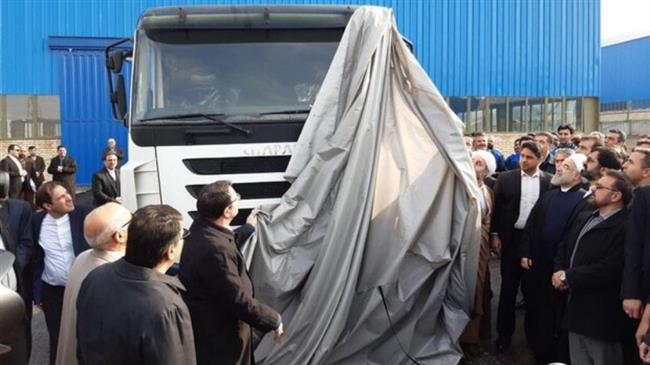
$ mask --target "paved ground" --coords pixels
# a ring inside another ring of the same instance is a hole
[[[464,364],[473,365],[530,365],[534,364],[531,355],[526,346],[523,331],[523,311],[518,311],[517,316],[517,328],[511,348],[504,354],[495,354],[493,343],[496,338],[496,331],[493,327],[493,341],[485,345],[482,353],[479,357],[464,360]],[[32,327],[33,327],[33,347],[30,365],[47,365],[49,353],[48,346],[48,337],[46,329],[44,317],[41,311],[34,312]],[[492,302],[493,326],[495,326],[498,300],[500,277],[498,268],[499,260],[493,259],[490,264],[492,283],[492,288],[494,295]]]

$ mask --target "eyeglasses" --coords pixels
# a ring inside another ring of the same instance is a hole
[[[235,193],[235,198],[229,203],[232,204],[242,199],[241,198],[241,197],[239,193]]]
[[[600,184],[596,184],[591,187],[595,190],[599,190],[603,189],[608,190],[614,192],[619,192],[621,191],[612,188],[606,187]]]

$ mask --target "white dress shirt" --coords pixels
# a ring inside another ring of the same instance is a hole
[[[526,174],[522,169],[521,174],[521,188],[520,205],[519,216],[513,227],[519,229],[524,229],[526,223],[532,209],[539,197],[540,193],[540,172],[538,168],[532,176]]]
[[[116,176],[115,169],[112,170],[108,169],[107,170],[108,172],[111,177],[115,182],[116,180]]]
[[[75,257],[71,232],[69,216],[67,214],[57,219],[47,213],[42,223],[39,239],[39,245],[44,249],[44,270],[42,276],[42,280],[48,284],[54,286],[65,286],[67,282],[69,271],[74,261]]]
[[[11,290],[16,291],[17,291],[17,277],[13,267],[5,274],[6,275],[0,276],[0,285],[1,285]],[[0,251],[6,250],[6,248],[4,242],[0,236]]]

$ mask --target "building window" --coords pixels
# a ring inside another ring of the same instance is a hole
[[[451,108],[465,124],[465,132],[470,133],[479,131],[486,132],[508,132],[521,133],[543,131],[555,131],[560,124],[570,124],[578,130],[582,130],[584,125],[582,118],[582,98],[578,97],[571,98],[567,97],[447,97],[446,101]]]
[[[60,109],[59,96],[51,95],[0,95],[0,139],[51,139],[60,137]]]

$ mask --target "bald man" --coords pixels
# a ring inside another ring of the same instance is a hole
[[[98,207],[88,214],[84,222],[84,235],[91,249],[80,254],[75,260],[70,270],[68,282],[65,290],[61,323],[57,351],[56,364],[64,365],[77,364],[76,349],[77,345],[76,334],[76,302],[79,289],[87,274],[97,267],[107,263],[113,262],[124,256],[127,239],[127,229],[131,219],[131,213],[125,208],[119,204],[111,202]]]

